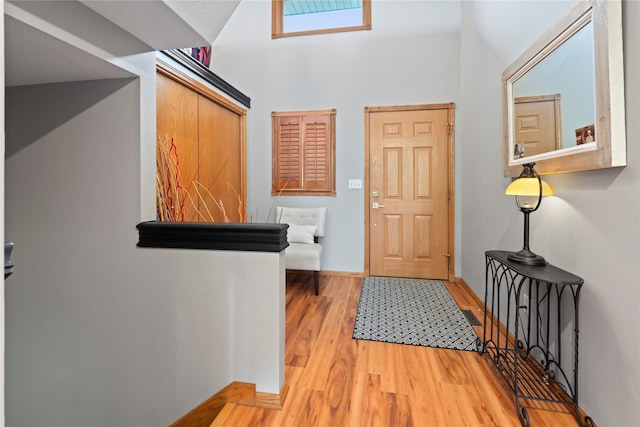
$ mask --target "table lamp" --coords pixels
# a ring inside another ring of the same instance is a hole
[[[524,215],[524,244],[523,249],[508,256],[510,260],[521,264],[538,266],[542,265],[546,265],[546,261],[543,257],[532,252],[529,248],[529,214],[537,210],[539,207],[543,196],[549,196],[554,194],[552,187],[541,179],[539,175],[534,168],[535,163],[524,163],[523,170],[519,177],[508,186],[505,192],[506,195],[512,195],[516,196],[516,204],[518,208]]]

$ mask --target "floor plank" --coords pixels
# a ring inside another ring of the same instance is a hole
[[[487,356],[471,351],[458,351],[351,339],[362,283],[362,278],[321,275],[320,296],[314,296],[312,276],[302,272],[287,274],[286,317],[286,382],[289,387],[288,396],[282,411],[236,405],[224,422],[224,427],[265,426],[371,427],[408,426],[494,426],[507,427],[520,425],[513,400],[513,394]],[[545,409],[530,412],[531,426],[576,426],[575,418],[567,411]],[[472,310],[479,321],[483,321],[482,310],[462,286],[447,282],[447,287],[461,308]],[[482,328],[475,328],[480,335]]]

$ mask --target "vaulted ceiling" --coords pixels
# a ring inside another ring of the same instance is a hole
[[[126,77],[128,73],[108,62],[112,59],[149,51],[211,45],[241,0],[207,1],[155,0],[151,1],[112,0],[33,1],[9,0],[5,4],[5,86],[14,86],[96,79]]]

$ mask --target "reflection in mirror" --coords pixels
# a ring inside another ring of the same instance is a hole
[[[503,73],[504,126],[505,130],[505,176],[515,176],[521,169],[521,164],[536,161],[538,171],[543,174],[619,166],[626,165],[626,144],[624,124],[624,81],[622,70],[621,4],[619,0],[603,1],[588,0],[579,2],[560,20]]]
[[[561,95],[557,94],[547,95],[521,96],[514,98],[513,112],[514,130],[513,145],[513,158],[516,160],[552,151],[563,149],[561,102]]]
[[[595,121],[595,85],[593,31],[593,24],[590,20],[585,26],[580,29],[541,61],[512,83],[512,89],[514,100],[514,144],[523,146],[522,158],[574,146],[584,143],[587,136],[584,128],[589,127],[593,128]],[[582,136],[584,131],[584,135],[579,141],[576,135]]]

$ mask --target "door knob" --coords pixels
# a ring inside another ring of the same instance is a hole
[[[380,205],[379,203],[375,202],[371,204],[373,209],[384,208],[384,205]]]

